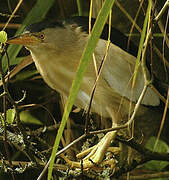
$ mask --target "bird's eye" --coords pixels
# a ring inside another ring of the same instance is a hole
[[[45,38],[45,35],[44,34],[40,34],[41,41],[42,40],[46,39]]]

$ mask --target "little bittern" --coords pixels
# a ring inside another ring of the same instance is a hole
[[[23,34],[8,41],[9,44],[20,44],[25,46],[29,50],[37,68],[44,80],[50,87],[66,97],[69,95],[69,91],[76,72],[77,67],[87,41],[89,37],[88,32],[88,17],[74,17],[67,20],[50,23],[46,21],[30,25]],[[129,111],[130,103],[131,101],[131,112],[138,99],[143,89],[144,83],[144,79],[141,66],[138,70],[136,82],[133,88],[132,85],[132,79],[136,61],[137,49],[131,41],[129,48],[127,48],[127,38],[120,32],[112,27],[111,32],[111,41],[107,56],[102,70],[92,102],[91,111],[99,114],[104,117],[113,117],[116,121],[118,123],[120,119],[127,117]],[[93,61],[91,60],[76,99],[75,104],[76,106],[84,109],[89,102],[92,89],[96,79],[96,73]],[[94,53],[97,67],[99,66],[105,54],[107,44],[108,32],[108,25],[105,26]],[[157,106],[160,102],[159,98],[149,86],[142,101],[142,105],[139,113],[144,113],[146,106]],[[109,145],[113,137],[112,131],[105,135],[106,145],[102,144],[102,153],[104,153]],[[99,158],[93,158],[92,160],[96,163],[100,162],[103,157]],[[92,18],[92,27],[95,21]]]

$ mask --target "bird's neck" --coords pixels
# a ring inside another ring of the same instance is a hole
[[[63,93],[67,95],[68,95],[70,87],[71,87],[72,81],[74,78],[76,70],[80,60],[83,49],[83,47],[81,48],[77,48],[76,50],[76,46],[75,44],[74,49],[71,47],[63,47],[61,51],[59,52],[56,51],[51,49],[46,51],[44,48],[44,50],[35,48],[36,49],[29,49],[31,53],[32,57],[39,72],[42,76],[46,83],[52,88],[63,94]],[[58,82],[58,83],[55,82],[59,81]]]

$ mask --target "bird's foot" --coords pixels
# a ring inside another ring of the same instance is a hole
[[[109,147],[111,142],[112,141],[113,141],[116,135],[116,132],[114,131],[111,132],[108,132],[101,140],[98,144],[78,154],[77,157],[78,159],[82,159],[81,162],[77,162],[69,160],[69,159],[62,155],[62,158],[65,160],[69,167],[73,168],[77,168],[85,170],[87,170],[90,168],[98,168],[102,167],[106,165],[110,166],[111,169],[114,169],[116,162],[114,158],[113,157],[109,158],[105,158],[105,160],[103,160],[106,153],[109,152],[113,153],[114,156],[120,152],[120,148],[118,147]]]

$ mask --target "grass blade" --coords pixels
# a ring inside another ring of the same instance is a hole
[[[85,48],[81,58],[79,66],[77,71],[76,76],[72,84],[72,85],[68,99],[65,106],[64,113],[62,119],[61,124],[58,131],[56,139],[54,144],[50,162],[48,172],[48,180],[50,180],[52,176],[52,171],[54,163],[55,157],[56,152],[57,152],[61,137],[68,118],[70,112],[74,103],[75,99],[81,84],[84,74],[87,69],[89,61],[92,59],[92,55],[94,51],[100,36],[105,23],[106,23],[107,18],[113,5],[115,0],[110,0],[112,1],[105,1],[101,10],[96,20],[96,22],[90,35],[90,37]]]
[[[137,58],[135,66],[134,74],[133,78],[132,87],[134,87],[136,80],[138,69],[140,65],[140,63],[143,47],[146,34],[146,32],[148,24],[148,20],[151,13],[151,9],[152,5],[151,0],[150,0],[147,8],[146,16],[145,18],[143,27],[140,40],[139,47],[138,51]]]

